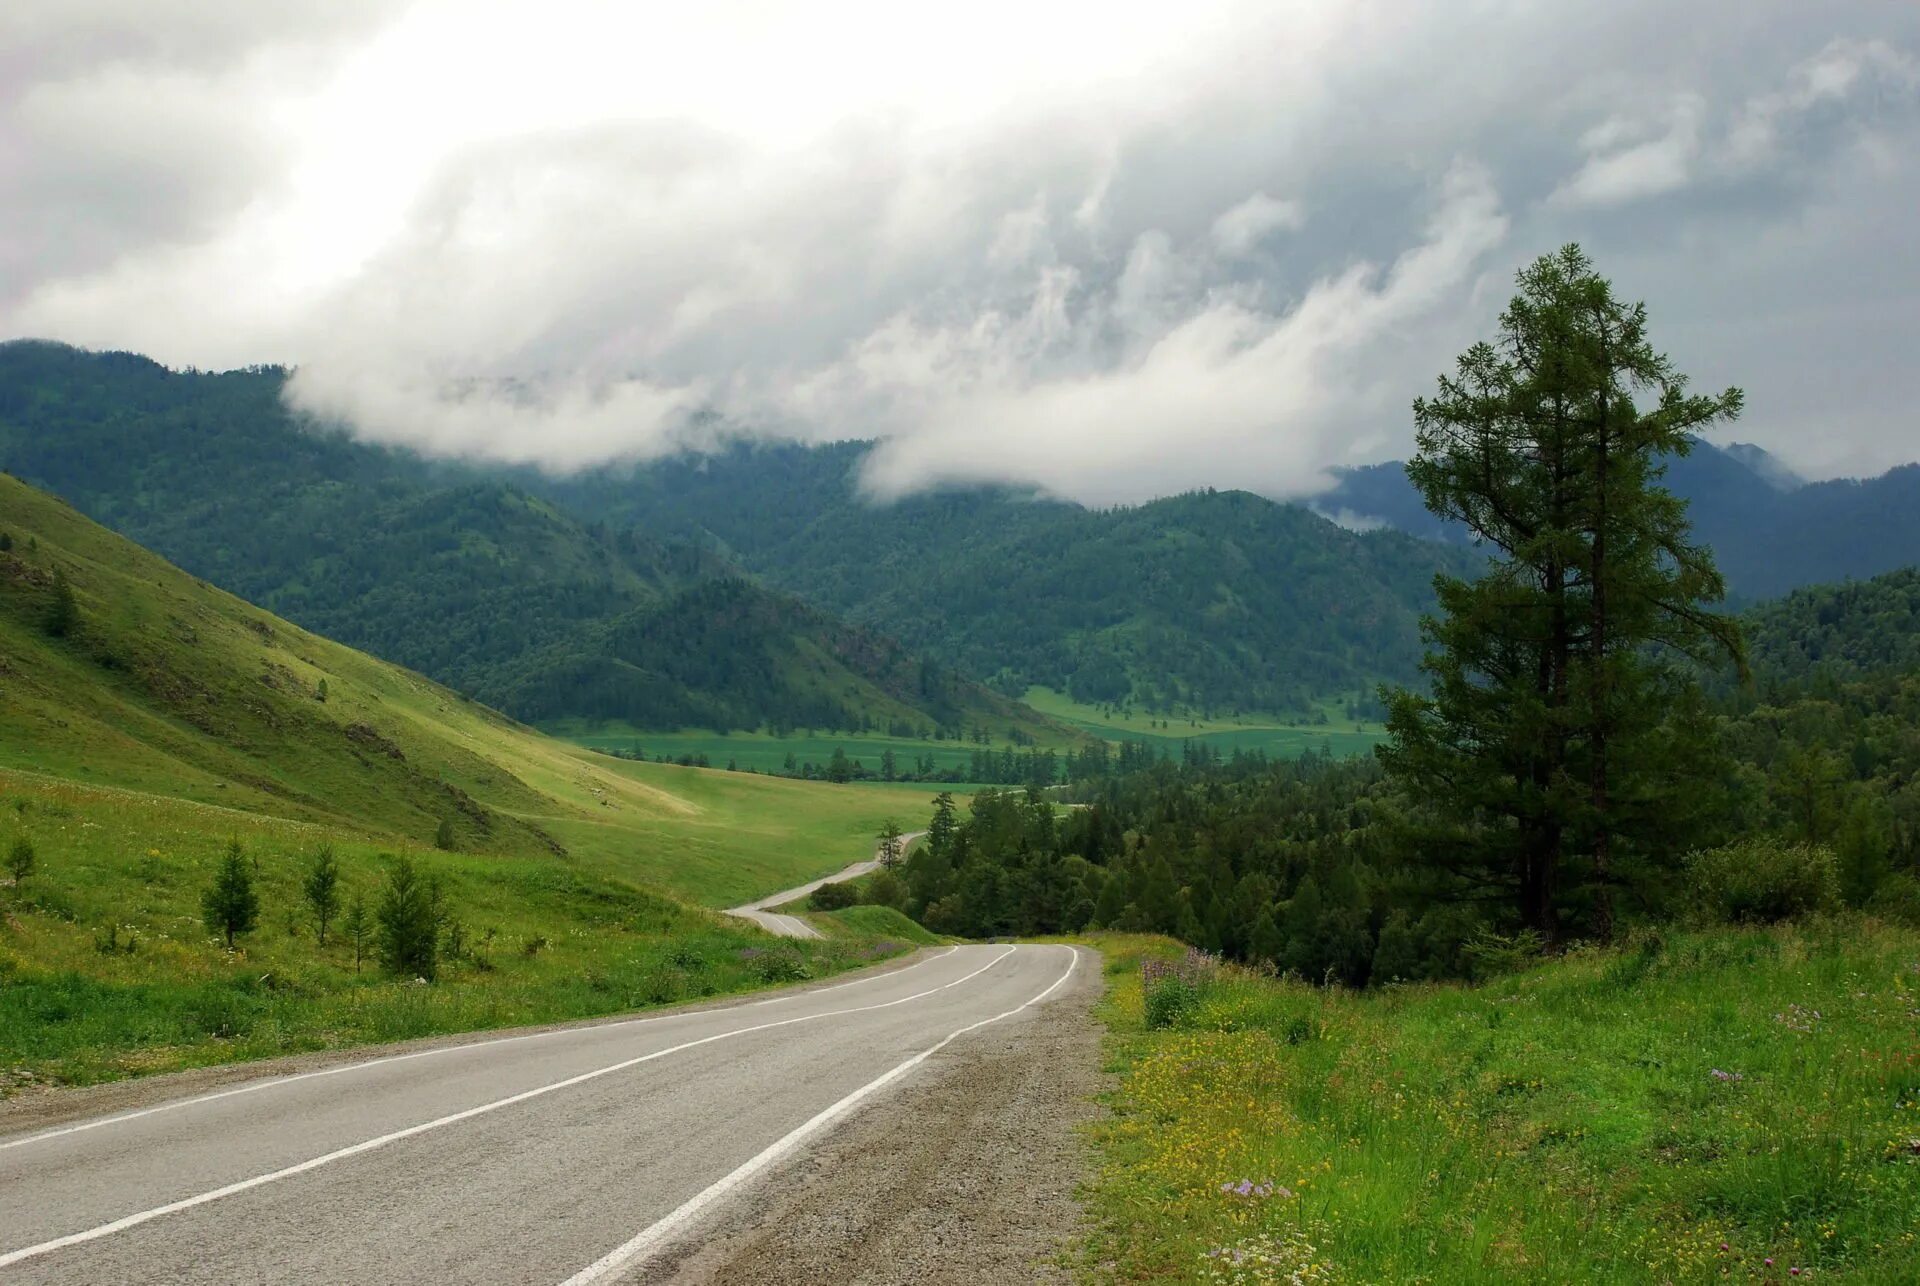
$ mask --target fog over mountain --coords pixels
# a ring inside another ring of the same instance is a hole
[[[1735,431],[1809,477],[1878,472],[1910,458],[1920,371],[1904,355],[1920,303],[1909,219],[1920,203],[1920,10],[1907,3],[1473,3],[906,6],[715,4],[682,13],[586,2],[373,5],[25,0],[0,19],[0,332],[142,351],[174,365],[296,364],[291,401],[370,440],[563,471],[748,437],[880,440],[864,479],[881,496],[948,481],[1011,480],[1098,504],[1211,485],[1295,498],[1324,490],[1335,469],[1405,456],[1409,400],[1494,319],[1520,262],[1580,239],[1625,294],[1649,301],[1657,339],[1703,387],[1745,386],[1751,410]]]

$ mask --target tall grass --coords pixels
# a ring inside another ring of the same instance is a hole
[[[1117,1280],[1482,1282],[1920,1280],[1920,934],[1870,922],[1826,920],[1800,927],[1685,933],[1567,957],[1477,987],[1418,986],[1357,995],[1220,967],[1171,1029],[1148,1030],[1137,961],[1165,948],[1147,939],[1104,943],[1116,972],[1104,1011],[1122,1078],[1090,1191],[1101,1223],[1086,1252],[1093,1276]]]

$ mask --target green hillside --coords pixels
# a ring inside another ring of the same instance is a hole
[[[867,837],[912,797],[854,786],[824,793],[804,783],[628,763],[555,741],[426,679],[312,634],[201,582],[11,477],[0,478],[0,615],[0,766],[304,821],[393,842],[429,843],[447,822],[454,847],[469,852],[556,858],[719,904],[824,872],[860,855]],[[63,582],[72,596],[72,621],[57,635],[50,619]]]
[[[1430,605],[1433,572],[1467,569],[1477,561],[1470,552],[1389,532],[1350,532],[1305,509],[1240,492],[1202,492],[1102,511],[992,487],[940,492],[882,504],[861,495],[857,477],[868,444],[823,447],[740,447],[713,459],[683,459],[563,480],[524,478],[570,512],[639,525],[660,536],[703,542],[786,589],[1017,694],[1037,684],[1086,703],[1205,717],[1255,712],[1310,719],[1328,698],[1370,706],[1376,680],[1411,678],[1419,655],[1417,616]]]
[[[425,674],[524,719],[629,720],[651,728],[797,726],[923,729],[1015,724],[1056,741],[1071,738],[941,667],[926,667],[871,630],[854,630],[740,578],[726,561],[691,544],[666,544],[630,527],[583,520],[499,476],[373,447],[297,422],[280,402],[285,371],[177,372],[131,354],[89,353],[53,343],[0,343],[0,465],[209,581],[303,626]]]

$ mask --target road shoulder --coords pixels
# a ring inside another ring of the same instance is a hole
[[[641,1280],[701,1283],[829,1283],[874,1286],[914,1283],[1041,1283],[1072,1280],[1054,1261],[1084,1226],[1075,1191],[1091,1157],[1085,1127],[1100,1110],[1095,1100],[1104,1087],[1101,1029],[1091,1011],[1103,988],[1098,954],[1086,951],[1082,966],[1054,1003],[964,1037],[831,1134],[761,1180],[685,1244],[652,1261]]]

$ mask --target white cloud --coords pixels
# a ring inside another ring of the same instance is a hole
[[[1672,192],[1688,183],[1698,156],[1703,103],[1697,96],[1687,95],[1675,100],[1661,121],[1638,121],[1616,115],[1588,132],[1582,141],[1589,154],[1583,168],[1552,194],[1551,201],[1566,205],[1612,205]]]
[[[856,0],[804,8],[747,0],[665,10],[604,0],[418,0],[410,4],[264,6],[209,0],[21,0],[0,14],[0,330],[141,350],[173,363],[296,362],[295,404],[386,442],[567,469],[702,444],[721,431],[809,438],[885,436],[871,482],[884,491],[972,477],[1024,480],[1088,498],[1120,500],[1206,483],[1299,494],[1332,466],[1404,452],[1409,398],[1499,311],[1514,266],[1570,238],[1589,243],[1626,293],[1651,296],[1657,333],[1705,383],[1746,383],[1753,410],[1741,433],[1767,443],[1845,439],[1847,460],[1883,463],[1907,454],[1920,373],[1889,360],[1834,387],[1832,365],[1920,322],[1920,269],[1907,253],[1920,135],[1914,76],[1920,9],[1865,1],[1711,0],[1685,25],[1659,0],[1432,7],[1401,0],[1208,0],[1040,6],[991,0],[962,13]],[[1758,325],[1746,259],[1778,276]],[[1817,234],[1844,239],[1808,272]]]
[[[1232,256],[1244,256],[1254,251],[1271,235],[1277,232],[1299,230],[1306,220],[1304,206],[1297,201],[1275,199],[1263,192],[1257,192],[1215,219],[1211,230],[1214,243],[1222,253]]]

